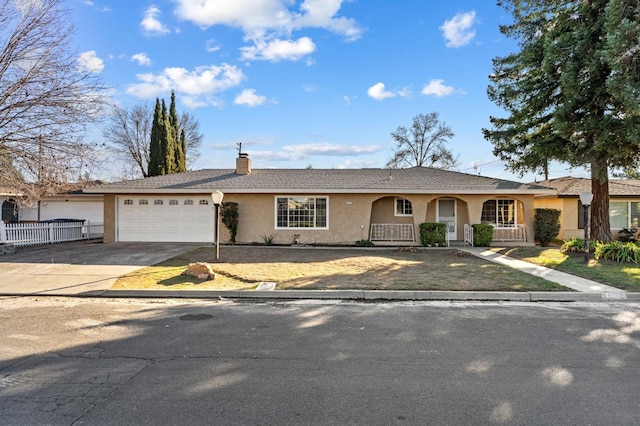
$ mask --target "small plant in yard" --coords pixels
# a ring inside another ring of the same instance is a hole
[[[262,239],[265,245],[269,246],[273,244],[275,237],[273,234],[265,235],[267,234],[263,235],[262,234]]]
[[[473,245],[477,247],[489,247],[491,244],[493,236],[493,226],[489,224],[473,224]]]
[[[421,223],[419,228],[420,230],[420,238],[422,246],[446,246],[446,224],[440,223]]]
[[[376,245],[372,242],[372,241],[364,239],[362,239],[357,241],[356,240],[355,245],[358,247],[372,247]]]
[[[535,239],[539,241],[542,247],[547,247],[552,240],[558,235],[561,227],[560,218],[561,211],[557,209],[538,208],[540,209],[535,209],[534,226]]]

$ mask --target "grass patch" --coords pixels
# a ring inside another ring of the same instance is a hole
[[[640,265],[633,264],[591,259],[588,265],[584,265],[584,254],[574,253],[564,253],[558,248],[526,247],[516,247],[512,248],[497,248],[493,251],[532,263],[554,269],[625,290],[630,291],[640,291]]]
[[[113,289],[202,289],[207,290],[254,289],[260,281],[277,282],[277,289],[329,289],[495,291],[568,291],[569,289],[505,266],[489,262],[461,251],[450,249],[407,251],[399,251],[391,249],[376,250],[272,247],[226,246],[221,248],[220,261],[215,261],[215,248],[203,247],[183,254],[156,265],[136,271],[120,278],[114,285]],[[203,281],[180,275],[189,263],[198,261],[211,263],[218,276],[214,281]]]

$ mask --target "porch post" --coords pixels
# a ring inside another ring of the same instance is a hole
[[[7,242],[6,227],[6,226],[3,220],[0,220],[0,243],[4,244]]]

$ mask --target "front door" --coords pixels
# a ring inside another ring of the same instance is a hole
[[[437,207],[437,222],[447,224],[447,230],[448,234],[447,236],[448,240],[457,240],[456,215],[456,199],[439,199]]]

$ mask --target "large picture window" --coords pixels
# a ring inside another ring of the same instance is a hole
[[[276,228],[328,228],[328,199],[325,197],[276,197]]]
[[[482,223],[490,224],[498,228],[511,228],[516,227],[517,221],[515,200],[511,199],[501,199],[497,200],[489,200],[484,203],[481,218]]]

